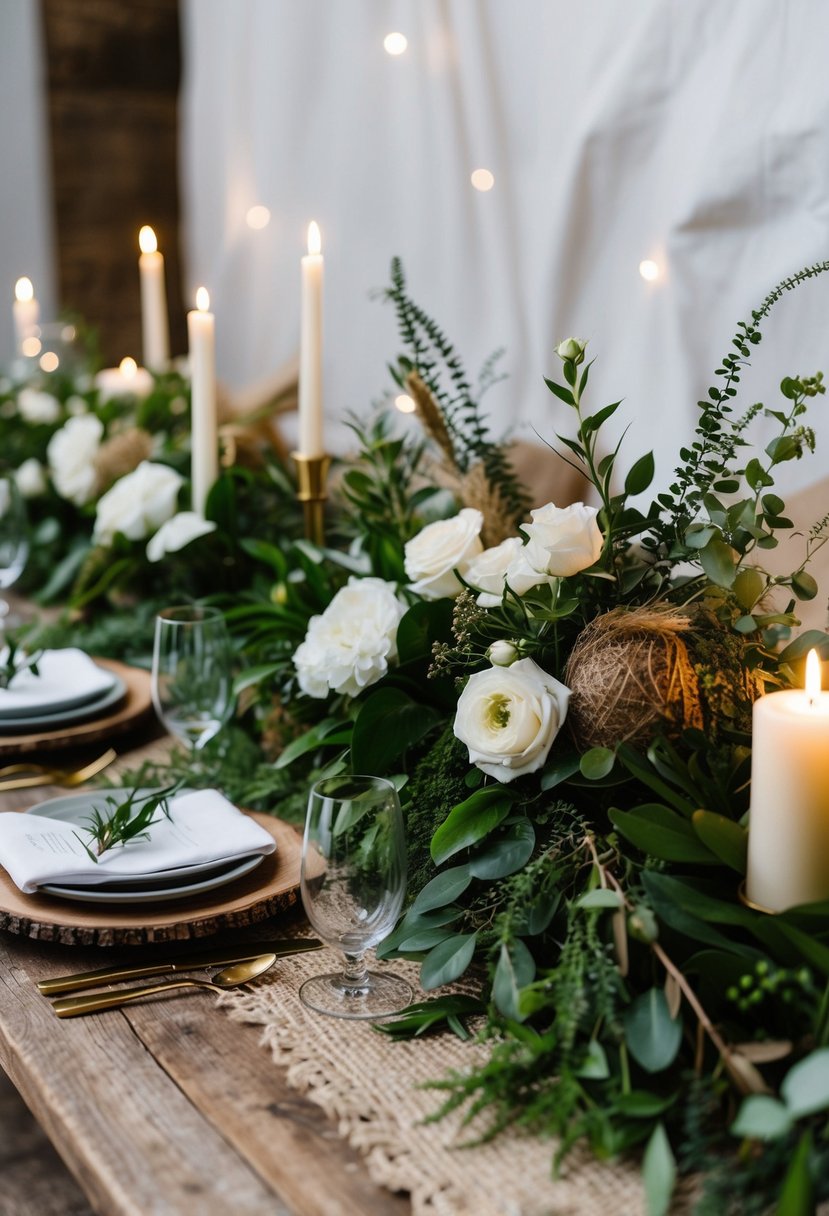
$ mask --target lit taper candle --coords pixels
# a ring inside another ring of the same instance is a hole
[[[165,370],[169,361],[169,333],[166,296],[164,260],[157,247],[157,240],[153,229],[145,225],[140,229],[139,236],[140,255],[139,260],[142,318],[143,353],[144,365],[156,372]]]
[[[312,221],[308,228],[308,253],[302,258],[301,271],[302,288],[301,299],[301,328],[298,413],[299,417],[299,436],[298,451],[301,456],[315,458],[323,456],[322,310],[324,261],[321,252],[321,237],[318,225]]]
[[[204,517],[208,492],[218,476],[218,445],[215,355],[215,318],[209,311],[209,294],[203,286],[196,292],[196,310],[188,312],[187,319],[191,380],[191,450],[192,510]]]
[[[795,905],[829,899],[829,692],[821,692],[821,666],[816,650],[808,654],[805,690],[785,690],[768,694],[756,700],[753,710],[751,796],[746,894],[751,902],[771,911],[781,911]]]
[[[13,307],[13,313],[16,342],[19,353],[24,354],[28,353],[25,346],[27,339],[36,338],[39,332],[39,305],[34,295],[34,290],[32,282],[28,277],[20,277],[15,284],[15,299]],[[38,353],[39,348],[31,353]]]

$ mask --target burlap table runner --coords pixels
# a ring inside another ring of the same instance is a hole
[[[644,1211],[643,1191],[637,1168],[626,1163],[599,1163],[585,1150],[576,1149],[566,1158],[559,1177],[550,1176],[555,1143],[507,1130],[491,1143],[470,1148],[459,1147],[473,1136],[457,1112],[432,1125],[423,1121],[441,1105],[441,1092],[417,1088],[454,1070],[465,1070],[486,1057],[486,1047],[445,1034],[396,1043],[364,1022],[339,1020],[309,1012],[298,999],[298,989],[308,976],[339,969],[340,956],[327,950],[296,956],[247,990],[229,991],[218,999],[233,1019],[263,1026],[263,1042],[278,1065],[286,1069],[289,1085],[306,1094],[337,1122],[340,1134],[362,1153],[372,1179],[392,1191],[410,1192],[413,1216],[640,1216]],[[388,967],[413,983],[416,1001],[425,997],[417,985],[418,966],[398,960]]]

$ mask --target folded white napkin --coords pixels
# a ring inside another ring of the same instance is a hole
[[[0,717],[26,716],[80,705],[103,693],[113,686],[115,678],[112,672],[97,666],[87,654],[75,647],[57,650],[45,650],[37,661],[38,675],[34,675],[28,668],[13,677],[8,688],[0,689]],[[8,653],[5,649],[0,655],[1,662]]]
[[[14,812],[0,813],[0,863],[23,892],[30,893],[45,884],[94,886],[122,878],[162,878],[167,870],[199,864],[228,862],[257,854],[267,855],[276,849],[275,840],[256,821],[240,812],[215,789],[178,795],[169,801],[170,818],[162,817],[149,829],[149,839],[140,839],[107,850],[95,863],[88,855],[82,842],[91,843],[84,826],[40,815]],[[101,791],[100,811],[105,812],[107,791]]]

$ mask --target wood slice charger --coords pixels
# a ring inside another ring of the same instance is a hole
[[[113,672],[123,680],[126,686],[126,693],[120,704],[99,718],[94,717],[76,724],[25,733],[3,734],[0,725],[0,756],[10,756],[45,750],[50,751],[105,740],[134,728],[152,712],[150,673],[142,669],[128,666],[115,660],[95,658],[96,665]]]
[[[248,874],[218,889],[188,899],[154,905],[141,904],[134,907],[79,904],[49,896],[23,894],[4,870],[0,869],[0,929],[42,941],[81,946],[119,946],[179,942],[207,937],[226,929],[242,928],[259,923],[296,903],[299,889],[301,841],[294,827],[268,815],[246,812],[275,838],[277,849]]]

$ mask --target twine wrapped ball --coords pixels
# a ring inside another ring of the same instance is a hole
[[[645,743],[652,739],[659,723],[669,735],[687,727],[703,727],[703,717],[698,680],[690,653],[681,635],[690,628],[689,617],[673,610],[648,608],[631,610],[617,609],[596,618],[579,634],[565,668],[564,681],[572,691],[567,720],[580,751],[596,746],[612,748],[620,742]]]

